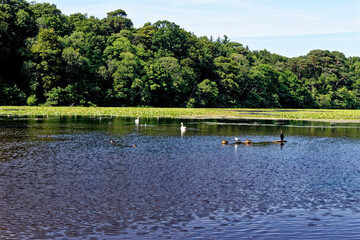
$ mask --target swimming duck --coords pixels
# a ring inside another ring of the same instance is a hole
[[[250,140],[245,140],[245,143],[248,144],[252,144],[252,141]]]

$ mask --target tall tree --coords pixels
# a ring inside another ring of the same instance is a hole
[[[187,57],[188,49],[188,39],[191,35],[189,33],[182,29],[177,25],[168,21],[159,21],[154,24],[156,31],[153,35],[152,42],[152,46],[153,50],[159,52],[159,56],[172,56],[181,59]]]
[[[0,80],[9,85],[17,84],[21,89],[25,89],[28,85],[26,79],[21,75],[21,71],[23,62],[23,51],[24,53],[26,39],[36,35],[37,29],[33,18],[33,14],[28,6],[30,6],[28,2],[20,0],[2,0],[0,4],[0,64],[2,71],[0,71]]]
[[[32,81],[32,85],[36,93],[37,98],[44,101],[44,93],[48,91],[54,87],[59,86],[61,80],[62,70],[62,65],[61,58],[62,50],[59,42],[58,37],[53,29],[41,29],[36,40],[34,42],[30,49],[34,57],[34,60],[27,63],[33,66],[29,70],[33,78]]]
[[[57,35],[62,36],[63,36],[70,33],[70,26],[68,23],[66,18],[56,6],[57,5],[46,3],[32,3],[31,8],[32,12],[34,13],[34,17],[37,24],[38,28],[54,29]]]
[[[127,15],[125,11],[121,9],[120,9],[107,13],[107,18],[103,19],[103,22],[107,24],[110,28],[110,32],[113,33],[118,33],[123,29],[128,29],[132,27],[133,25],[132,21],[131,20],[127,18]]]

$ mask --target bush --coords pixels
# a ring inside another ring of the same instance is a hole
[[[26,96],[24,92],[15,85],[11,87],[9,87],[5,84],[1,84],[0,87],[0,105],[11,105],[15,106],[18,105],[23,105],[25,104]]]
[[[189,108],[194,108],[195,106],[195,99],[193,98],[191,98],[187,103],[186,107]]]
[[[37,100],[36,95],[32,95],[28,97],[27,100],[27,105],[30,106],[36,106],[38,102],[38,98]]]
[[[74,88],[74,86],[70,85],[69,85],[65,88],[64,88],[59,87],[53,88],[48,92],[45,94],[46,98],[46,102],[45,105],[48,106],[68,106],[79,105],[79,104],[83,99],[81,95],[77,94]]]

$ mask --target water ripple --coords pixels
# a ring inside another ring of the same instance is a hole
[[[104,130],[104,123],[98,123],[100,130],[92,130],[87,126],[77,122],[76,129],[63,124],[60,129],[43,129],[41,124],[35,128],[6,128],[1,132],[0,149],[0,234],[3,239],[89,239],[93,238],[110,239],[146,238],[155,239],[191,239],[195,238],[210,239],[279,239],[326,239],[337,236],[343,239],[360,236],[360,226],[357,220],[360,215],[360,173],[359,140],[351,138],[334,138],[294,135],[287,135],[288,142],[283,146],[275,145],[245,146],[221,145],[222,136],[212,134],[179,136],[168,134],[148,134],[149,129],[134,130],[132,125],[124,125],[126,129]],[[178,131],[178,125],[158,125],[161,131]],[[262,141],[273,137],[269,135],[255,135],[249,136],[255,141]],[[203,129],[204,125],[200,123],[193,129]]]

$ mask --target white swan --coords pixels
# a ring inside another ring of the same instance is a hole
[[[135,124],[138,125],[139,125],[139,118],[138,116],[136,120],[135,118]]]
[[[181,128],[180,126],[181,131],[185,131],[186,129],[186,125],[185,127],[181,121]]]

